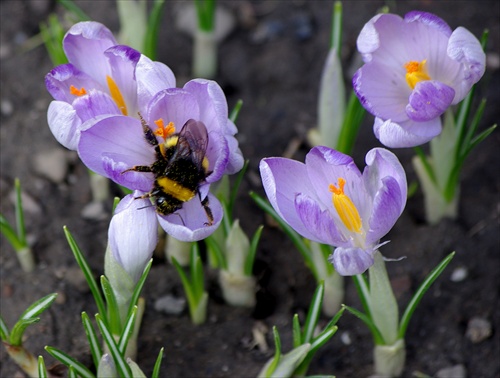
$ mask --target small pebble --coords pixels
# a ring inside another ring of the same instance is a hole
[[[351,337],[350,336],[349,332],[345,331],[341,333],[340,338],[343,344],[346,345],[351,345],[352,341]]]
[[[186,306],[186,299],[179,297],[175,297],[171,295],[167,295],[157,299],[154,304],[154,308],[156,311],[165,313],[169,315],[180,315],[184,310]]]
[[[474,343],[479,343],[490,337],[492,333],[492,328],[491,324],[487,319],[480,317],[474,317],[469,320],[466,332],[466,337]]]
[[[47,151],[42,152],[36,155],[34,159],[34,168],[37,173],[47,178],[55,183],[61,183],[64,179],[66,175],[68,163],[67,162],[67,156],[64,150],[58,148],[54,148],[54,149]]]
[[[7,117],[11,115],[13,113],[14,107],[11,101],[7,99],[2,99],[0,103],[0,110],[2,115]]]
[[[305,41],[309,39],[313,36],[314,32],[313,22],[312,18],[308,15],[303,13],[298,15],[293,19],[294,31],[295,38],[299,41]]]
[[[37,215],[39,215],[42,211],[40,206],[36,200],[28,194],[25,192],[21,190],[21,198],[22,206],[24,214]],[[15,205],[16,201],[16,193],[13,189],[9,196],[9,198],[13,205]]]
[[[85,276],[79,267],[69,267],[64,273],[64,280],[71,286],[75,288],[82,293],[86,293],[90,290],[87,283]]]
[[[266,42],[271,41],[276,39],[283,34],[285,29],[284,25],[281,21],[275,20],[268,21],[262,22],[257,25],[255,30],[252,34],[250,39],[252,43],[257,44],[262,44]]]
[[[65,304],[66,302],[66,294],[64,292],[60,291],[57,296],[55,300],[55,303],[60,304]]]
[[[461,364],[450,367],[447,367],[439,370],[436,374],[436,378],[466,378],[467,374],[466,370],[464,365]]]
[[[468,277],[468,272],[467,268],[463,267],[458,267],[454,269],[451,275],[450,280],[453,282],[460,282],[464,280]]]

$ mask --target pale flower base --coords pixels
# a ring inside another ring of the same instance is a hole
[[[344,277],[335,272],[324,279],[324,294],[322,306],[322,311],[325,316],[332,317],[339,311],[344,300]]]
[[[374,366],[375,374],[379,377],[398,377],[402,374],[405,364],[406,353],[405,344],[403,339],[399,339],[392,345],[376,345],[374,349]]]
[[[238,307],[254,307],[256,303],[256,299],[255,295],[256,291],[256,282],[255,277],[251,276],[237,275],[227,271],[221,270],[219,274],[219,281],[224,299],[230,305]]]
[[[432,225],[437,223],[444,218],[456,219],[458,215],[459,189],[456,189],[454,198],[449,202],[447,202],[436,186],[429,177],[419,157],[414,155],[412,162],[415,169],[421,185],[424,197],[424,202],[426,218],[427,223]]]

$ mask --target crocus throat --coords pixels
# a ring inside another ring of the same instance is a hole
[[[428,75],[426,67],[426,60],[419,62],[415,61],[411,61],[407,62],[404,66],[407,72],[406,75],[406,79],[407,83],[411,89],[414,89],[417,84],[421,81],[431,80],[431,77]]]
[[[79,97],[84,95],[87,94],[87,93],[84,87],[83,87],[79,89],[77,88],[73,85],[71,85],[69,90],[72,95]]]
[[[122,95],[115,81],[108,75],[107,74],[106,79],[110,93],[110,94],[113,99],[124,116],[128,115],[128,112],[126,104]]]
[[[344,192],[344,188],[346,181],[341,176],[338,180],[338,188],[333,184],[329,184],[329,191],[333,193],[332,197],[332,201],[335,208],[341,220],[347,229],[352,232],[358,233],[362,233],[362,221],[358,211],[356,207],[352,201]]]

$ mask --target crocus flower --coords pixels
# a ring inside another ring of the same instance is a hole
[[[368,152],[365,159],[367,165],[362,174],[351,157],[324,146],[313,147],[306,157],[305,164],[294,160],[276,157],[263,159],[259,165],[264,189],[271,204],[280,216],[298,233],[309,240],[337,247],[330,259],[338,273],[342,275],[352,275],[362,273],[374,263],[373,256],[379,246],[380,239],[388,233],[404,209],[407,195],[407,186],[405,173],[395,154],[379,147]]]
[[[473,85],[482,77],[485,69],[485,55],[478,40],[465,28],[459,27],[453,31],[441,18],[429,13],[412,11],[403,18],[393,14],[383,14],[373,17],[363,28],[357,40],[357,46],[365,63],[355,74],[353,80],[354,89],[364,107],[375,116],[374,131],[377,138],[387,147],[410,147],[422,144],[439,135],[442,129],[440,116],[452,105],[459,103],[468,93]]]
[[[158,231],[156,217],[153,211],[141,211],[141,209],[150,205],[149,201],[142,199],[133,199],[143,194],[140,192],[135,192],[124,197],[117,206],[109,226],[108,233],[108,240],[111,253],[115,261],[119,263],[135,284],[137,283],[146,265],[151,258],[157,243],[157,235]]]
[[[164,64],[152,61],[132,48],[118,44],[110,30],[100,23],[88,21],[78,23],[71,27],[63,39],[63,48],[70,63],[57,66],[45,76],[46,88],[54,99],[48,108],[48,124],[57,141],[71,150],[76,150],[81,129],[88,127],[99,117],[121,114],[135,116],[160,89],[175,87],[175,78],[171,70]]]
[[[158,92],[146,107],[146,112],[142,115],[146,124],[152,129],[159,144],[163,144],[169,136],[179,132],[187,121],[191,119],[204,125],[208,134],[208,144],[205,156],[208,161],[208,174],[204,182],[200,183],[199,194],[183,203],[182,208],[169,215],[158,214],[159,222],[168,234],[181,241],[191,241],[200,240],[211,234],[218,226],[222,218],[222,209],[219,201],[209,191],[210,184],[217,181],[225,174],[233,174],[243,167],[243,159],[235,136],[237,129],[233,122],[228,119],[228,109],[225,96],[219,85],[213,81],[198,79],[189,81],[183,88],[171,88]],[[91,127],[81,132],[78,150],[81,160],[93,171],[114,181],[130,189],[148,193],[152,190],[155,178],[151,172],[126,171],[136,166],[151,166],[157,159],[154,146],[146,142],[141,120],[121,115],[116,115],[99,120]],[[201,203],[208,196],[214,220],[212,225],[207,225],[207,215]],[[153,206],[140,211],[154,211]]]

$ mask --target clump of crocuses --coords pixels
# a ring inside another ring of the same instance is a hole
[[[449,107],[462,101],[472,87],[483,75],[485,68],[485,55],[477,38],[462,26],[453,31],[441,18],[427,12],[411,11],[403,18],[394,14],[380,14],[372,18],[363,28],[357,40],[357,46],[365,63],[356,73],[353,79],[354,90],[365,108],[375,116],[374,131],[377,138],[388,147],[410,147],[419,145],[427,142],[441,133],[442,125],[440,117]]]
[[[402,166],[393,153],[381,148],[372,149],[366,156],[367,166],[361,174],[351,157],[329,148],[321,146],[314,148],[307,154],[305,164],[297,161],[279,157],[262,159],[260,169],[263,185],[270,203],[282,218],[296,231],[309,240],[337,247],[330,259],[333,263],[337,272],[342,275],[353,275],[362,273],[374,263],[373,256],[380,244],[380,239],[387,234],[401,214],[406,204],[407,190],[406,176]]]

